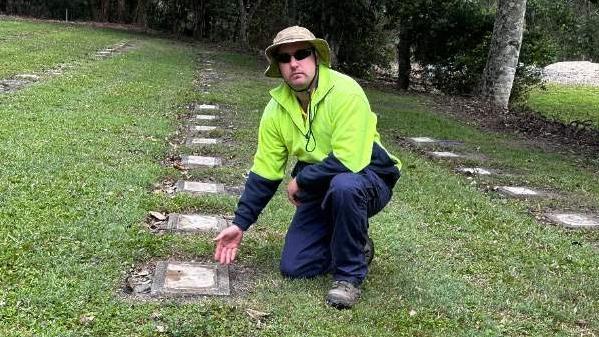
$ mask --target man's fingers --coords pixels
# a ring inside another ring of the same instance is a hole
[[[222,244],[221,241],[218,241],[216,247],[214,256],[214,260],[218,260],[219,259],[222,248]]]
[[[227,248],[225,247],[221,250],[219,258],[219,263],[224,264],[226,264],[226,260]]]
[[[227,265],[231,263],[232,259],[231,257],[232,253],[231,249],[229,249],[227,250],[226,259],[226,263]]]
[[[237,251],[237,248],[233,248],[232,250],[231,257],[231,261],[232,263],[235,259]]]

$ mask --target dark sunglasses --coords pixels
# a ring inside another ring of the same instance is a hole
[[[305,48],[307,49],[303,49],[297,50],[294,54],[282,53],[278,53],[274,55],[274,59],[279,63],[289,63],[291,60],[292,55],[297,61],[298,61],[302,60],[312,55],[312,54],[314,50],[311,48]]]

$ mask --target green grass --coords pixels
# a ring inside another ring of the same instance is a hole
[[[25,21],[0,20],[0,80],[18,74],[35,73],[50,69],[60,64],[71,64],[86,58],[91,58],[95,52],[123,40],[136,39],[135,36],[128,35],[122,32],[105,30],[101,32],[92,28],[46,23],[33,23]]]
[[[592,127],[599,130],[599,87],[595,86],[581,85],[568,85],[548,84],[546,90],[539,89],[535,89],[527,100],[526,105],[546,117],[560,121],[567,124],[576,121],[582,122],[586,121],[590,121]]]
[[[0,336],[421,336],[589,336],[599,330],[599,259],[596,248],[598,231],[570,231],[537,223],[529,212],[549,208],[592,208],[599,204],[599,161],[557,154],[522,144],[504,135],[478,131],[449,118],[430,113],[426,99],[367,90],[373,108],[379,115],[379,127],[385,146],[404,161],[404,171],[390,206],[370,221],[377,252],[360,302],[353,310],[339,311],[325,306],[323,298],[331,281],[326,277],[309,280],[286,280],[278,274],[278,261],[286,229],[294,209],[279,192],[256,224],[247,234],[233,271],[249,270],[238,278],[235,298],[205,298],[194,303],[175,301],[138,301],[122,296],[121,289],[128,269],[162,259],[210,260],[214,243],[206,236],[152,235],[143,222],[149,210],[233,214],[236,198],[176,196],[152,193],[154,183],[182,178],[180,171],[160,165],[165,156],[187,153],[221,153],[228,165],[215,170],[205,169],[189,172],[192,177],[239,184],[251,163],[261,110],[269,98],[267,90],[278,82],[262,77],[263,61],[252,57],[134,35],[137,47],[128,53],[102,61],[84,60],[75,70],[7,95],[0,95],[0,154],[7,164],[0,167]],[[400,147],[396,137],[425,136],[465,141],[462,151],[484,154],[488,160],[480,164],[515,174],[509,177],[470,180],[453,173],[453,164],[428,160],[418,152]],[[172,149],[168,143],[189,113],[181,107],[193,101],[216,103],[227,109],[218,124],[226,127],[230,142],[213,150]],[[484,191],[484,187],[506,180],[562,191],[565,196],[549,200],[512,201]],[[206,95],[193,91],[194,75],[205,67],[197,59],[210,58],[222,78]],[[260,325],[245,314],[247,308],[271,313]],[[88,29],[65,28],[84,39]],[[22,34],[37,30],[35,23],[21,27]],[[80,323],[81,316],[95,316],[90,324]],[[112,32],[96,31],[92,34],[111,36]],[[156,326],[164,326],[167,332],[159,333]]]

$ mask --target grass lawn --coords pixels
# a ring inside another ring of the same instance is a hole
[[[526,105],[546,117],[558,120],[567,124],[573,121],[578,121],[580,122],[589,121],[595,129],[599,129],[599,87],[595,86],[581,85],[570,85],[548,84],[546,90],[536,89],[531,93],[526,103]]]
[[[278,258],[293,210],[281,190],[246,236],[234,270],[240,283],[231,298],[207,298],[196,301],[136,301],[121,292],[129,268],[164,259],[210,260],[214,247],[210,236],[153,235],[144,223],[148,211],[217,213],[231,215],[237,200],[232,197],[198,197],[152,193],[154,183],[182,178],[182,173],[161,163],[166,157],[186,153],[222,155],[226,164],[221,168],[189,171],[191,178],[242,184],[253,154],[261,111],[268,100],[267,90],[278,82],[262,77],[264,66],[257,58],[215,50],[203,45],[192,45],[135,35],[53,25],[57,35],[67,30],[74,40],[55,43],[40,53],[59,53],[80,65],[76,69],[13,93],[0,96],[0,153],[6,163],[0,167],[0,336],[383,336],[593,336],[599,329],[599,231],[570,231],[538,223],[531,214],[546,209],[578,209],[599,211],[599,159],[552,153],[520,143],[505,135],[483,132],[430,112],[425,98],[367,90],[373,108],[379,115],[379,127],[385,146],[404,161],[404,172],[390,205],[369,224],[378,251],[365,284],[362,301],[352,310],[340,311],[325,306],[323,299],[330,282],[326,276],[311,280],[286,280],[278,274]],[[454,173],[451,163],[429,160],[419,152],[402,146],[398,137],[424,136],[465,141],[460,151],[484,155],[486,160],[473,159],[463,164],[479,164],[513,174],[496,177],[469,179]],[[227,108],[221,121],[227,143],[210,149],[171,148],[189,113],[183,106],[195,101],[218,104]],[[89,34],[97,37],[97,49],[122,38],[135,41],[133,51],[104,60],[87,59],[86,54],[62,45],[80,41],[95,50]],[[541,188],[560,194],[556,198],[524,201],[508,200],[484,189],[507,182]],[[42,30],[36,23],[0,22],[13,35],[31,36]],[[59,59],[39,58],[10,61],[19,72],[46,67]],[[208,67],[217,71],[220,78],[206,92],[196,91],[194,82]],[[270,313],[260,324],[246,314],[246,308]],[[207,58],[215,62],[209,66],[201,62]]]

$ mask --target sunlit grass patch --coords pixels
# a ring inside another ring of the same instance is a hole
[[[526,105],[535,111],[546,117],[560,121],[566,124],[576,121],[581,122],[590,121],[590,123],[595,129],[599,129],[599,86],[581,85],[570,85],[548,84],[546,90],[540,89],[535,89],[527,100]]]

